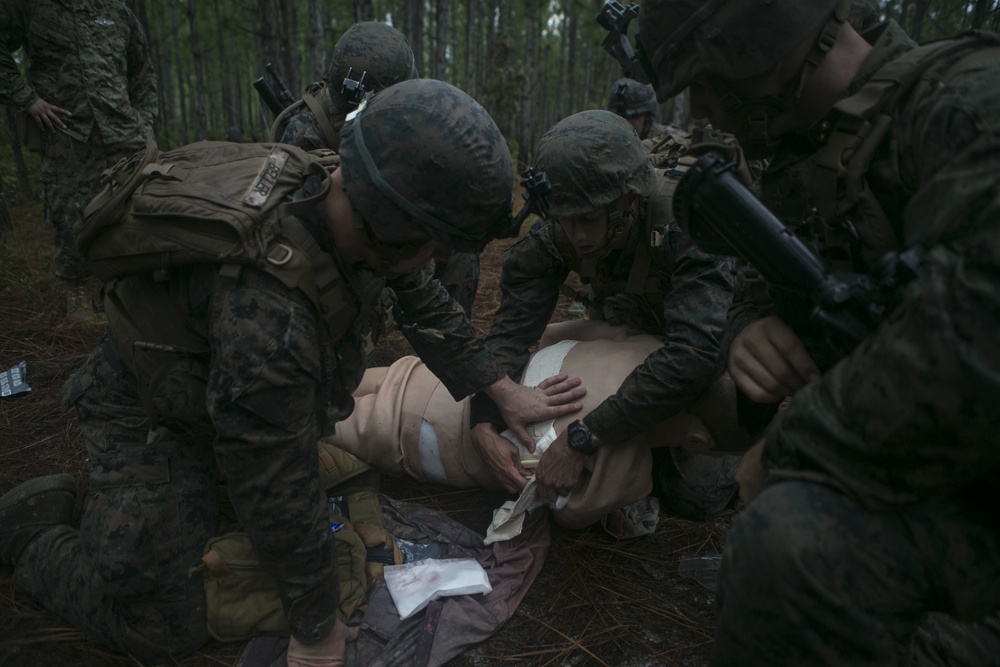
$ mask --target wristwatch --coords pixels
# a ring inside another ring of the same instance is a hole
[[[578,419],[569,424],[567,429],[568,435],[568,444],[569,448],[585,456],[593,455],[597,450],[599,446],[595,442],[591,431],[582,421]]]

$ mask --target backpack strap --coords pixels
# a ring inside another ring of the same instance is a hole
[[[338,128],[333,125],[330,120],[331,106],[329,102],[329,92],[324,82],[318,82],[309,86],[303,96],[302,100],[308,107],[315,117],[328,147],[335,148],[339,146],[340,137]]]
[[[161,155],[157,144],[148,134],[145,148],[129,157],[120,159],[116,164],[102,172],[100,183],[102,188],[86,207],[80,220],[74,227],[74,240],[77,248],[86,257],[86,250],[94,239],[110,225],[117,222],[129,199],[144,179],[144,170],[146,166],[157,159]],[[93,218],[99,214],[99,219]]]
[[[1000,45],[1000,37],[993,34],[970,31],[957,38],[938,41],[909,51],[881,67],[855,94],[841,100],[833,108],[834,119],[821,122],[819,139],[826,139],[823,148],[817,153],[814,186],[815,203],[827,227],[827,235],[842,233],[830,227],[830,222],[838,215],[856,205],[865,193],[864,178],[873,155],[892,126],[892,113],[902,96],[909,92],[931,65],[977,44]],[[867,228],[872,255],[878,256],[898,245],[890,225],[884,224],[882,229]]]
[[[321,318],[324,322],[325,336],[334,341],[340,339],[352,326],[359,310],[356,303],[357,298],[348,282],[343,277],[331,255],[323,250],[302,222],[297,217],[289,217],[282,220],[283,235],[295,249],[304,254],[309,271],[298,274],[298,281],[293,286],[301,290],[314,303]]]
[[[666,240],[666,229],[673,221],[672,201],[677,184],[688,167],[676,162],[674,167],[663,172],[661,176],[662,181],[657,188],[645,202],[641,210],[642,235],[638,242],[632,266],[626,284],[626,293],[638,295],[647,295],[649,301],[660,299],[667,290],[659,276],[654,274],[653,266],[669,275],[673,269],[672,262],[664,261],[670,256],[661,249]],[[690,164],[691,158],[682,158],[681,162]],[[656,224],[662,219],[665,224]]]
[[[283,136],[290,118],[294,115],[303,111],[306,107],[302,99],[300,99],[295,102],[284,109],[277,115],[269,129],[268,134],[269,141],[276,142],[280,142]]]

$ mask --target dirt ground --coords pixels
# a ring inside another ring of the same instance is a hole
[[[575,533],[553,527],[551,550],[541,574],[515,615],[498,634],[448,663],[457,667],[512,664],[525,665],[696,666],[706,664],[714,628],[714,595],[700,583],[679,574],[680,563],[720,553],[731,518],[699,524],[661,515],[655,534],[628,541],[614,541],[597,528]],[[15,226],[0,243],[0,372],[25,360],[31,393],[0,399],[0,494],[34,476],[59,472],[72,474],[86,487],[85,451],[73,415],[59,406],[60,385],[104,335],[103,326],[74,324],[65,317],[65,297],[51,277],[51,238],[41,219],[41,205],[15,202],[10,211]],[[133,666],[139,663],[90,641],[66,623],[13,591],[9,569],[0,568],[0,666]],[[483,532],[493,507],[499,504],[495,493],[455,490],[400,481],[386,481],[382,490],[388,495],[433,507]],[[493,243],[483,255],[481,287],[473,320],[479,331],[485,331],[498,300],[499,260],[509,241]],[[186,667],[237,665],[243,645],[213,643],[176,664]],[[389,359],[405,350],[400,338],[383,341],[380,352]],[[563,317],[567,303],[562,300],[556,319]]]

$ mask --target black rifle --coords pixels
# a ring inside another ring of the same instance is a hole
[[[707,252],[741,257],[751,264],[772,287],[807,296],[813,304],[811,317],[822,325],[833,343],[846,352],[872,332],[893,306],[900,287],[917,276],[924,254],[923,248],[915,246],[901,253],[890,252],[877,261],[868,274],[837,272],[831,270],[760,202],[734,175],[735,161],[728,161],[720,152],[710,151],[697,160],[681,179],[674,196],[674,213],[679,224],[698,247]]]
[[[274,81],[276,87],[277,99],[285,108],[295,103],[295,98],[283,81],[274,69],[272,63],[267,63],[265,67],[268,72]]]
[[[534,213],[544,220],[548,220],[549,210],[547,196],[551,191],[551,185],[544,171],[538,172],[533,168],[529,168],[521,173],[523,179],[520,183],[527,192],[521,196],[526,200],[514,221],[513,229],[518,233],[522,224],[530,214]]]
[[[262,100],[275,117],[282,112],[284,108],[278,100],[276,93],[262,76],[253,81],[253,86],[257,91]]]
[[[274,70],[272,63],[267,63],[265,67],[268,72],[274,81],[277,88],[273,88],[262,76],[258,77],[252,84],[264,102],[271,111],[276,116],[296,101],[283,81]]]
[[[637,80],[643,83],[649,83],[651,79],[646,66],[629,41],[627,34],[628,26],[631,20],[638,17],[639,7],[635,2],[626,7],[614,0],[605,4],[596,19],[599,25],[609,32],[608,36],[603,40],[602,47],[619,62],[626,77]]]

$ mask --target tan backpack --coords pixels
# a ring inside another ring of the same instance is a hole
[[[200,142],[162,153],[152,146],[106,171],[101,181],[106,186],[89,204],[80,223],[73,230],[75,242],[95,275],[106,281],[119,276],[191,263],[254,264],[289,282],[291,269],[302,268],[281,219],[310,210],[325,197],[329,186],[328,173],[338,163],[337,155],[309,153],[288,145]]]

